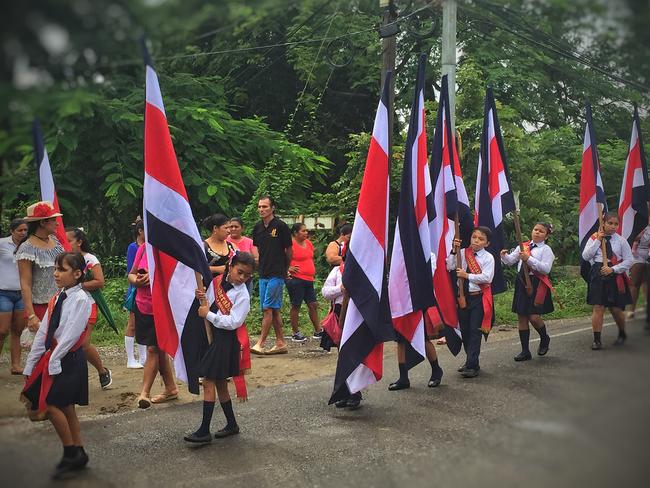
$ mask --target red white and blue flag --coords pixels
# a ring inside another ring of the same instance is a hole
[[[494,99],[492,88],[488,87],[485,101],[483,130],[478,165],[475,199],[475,206],[474,225],[479,226],[484,226],[490,229],[492,234],[487,250],[493,254],[495,261],[495,271],[492,283],[492,294],[504,292],[506,287],[501,264],[500,253],[504,246],[503,220],[505,215],[515,210],[515,203],[506,160],[506,156]]]
[[[349,246],[347,251],[342,281],[349,296],[347,310],[344,320],[333,392],[329,404],[344,399],[381,379],[383,372],[383,343],[394,339],[388,297],[386,273],[387,260],[389,182],[389,133],[388,124],[390,109],[389,97],[392,73],[388,72],[384,80],[384,85],[376,116]]]
[[[578,230],[581,256],[586,243],[593,233],[597,232],[600,226],[599,215],[599,205],[602,205],[602,212],[607,212],[607,205],[600,170],[600,165],[590,103],[586,102],[586,125],[584,139],[581,168],[579,226]],[[590,264],[581,258],[581,275],[588,282]]]
[[[433,278],[435,296],[442,323],[446,326],[444,330],[448,346],[452,353],[457,354],[461,348],[460,333],[457,309],[456,293],[450,273],[446,270],[446,258],[451,251],[455,232],[455,217],[459,219],[460,234],[459,238],[468,245],[472,227],[472,221],[468,198],[462,177],[456,143],[451,124],[449,98],[448,78],[445,74],[442,80],[436,127],[431,154],[431,179],[433,183],[433,194],[434,204],[429,216],[431,233],[431,248],[437,259],[436,267]]]
[[[426,55],[420,55],[414,97],[405,147],[404,161],[397,219],[392,250],[388,288],[393,325],[395,329],[406,341],[406,364],[409,369],[426,358],[425,346],[425,328],[424,313],[435,304],[431,263],[431,251],[428,204],[433,203],[430,174],[427,159],[427,153],[424,98],[424,80],[426,61]]]
[[[624,172],[618,210],[619,218],[618,233],[628,240],[631,245],[634,240],[645,228],[648,224],[648,202],[650,198],[650,186],[648,180],[648,172],[640,130],[638,110],[635,104],[633,118],[631,139]]]
[[[198,363],[207,345],[207,337],[203,321],[197,314],[198,302],[195,298],[196,281],[195,271],[202,275],[210,304],[215,299],[212,278],[204,251],[203,243],[194,219],[173,147],[165,112],[158,78],[143,41],[146,75],[145,130],[144,139],[144,228],[157,341],[160,348],[173,357],[177,377],[187,382],[190,392],[198,394]]]
[[[60,213],[59,205],[48,156],[44,141],[42,130],[39,122],[36,118],[33,122],[33,143],[38,174],[41,196],[41,200],[50,202],[57,213]],[[62,246],[67,251],[71,251],[70,245],[67,239],[64,224],[61,216],[56,218],[58,223],[55,234]]]

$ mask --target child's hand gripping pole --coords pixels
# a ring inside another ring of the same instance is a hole
[[[213,333],[212,328],[208,320],[204,318],[204,323],[208,342],[209,346],[213,341]],[[201,290],[205,291],[205,288],[203,284],[203,278],[200,273],[195,271],[195,276],[196,280],[197,290]],[[207,300],[204,296],[203,298],[199,300],[201,306],[208,306]]]

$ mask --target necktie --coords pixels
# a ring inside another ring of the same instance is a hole
[[[59,295],[56,303],[49,318],[49,324],[47,324],[48,329],[46,338],[45,342],[45,346],[46,350],[51,349],[54,334],[60,324],[61,314],[63,303],[67,296],[66,292],[62,291]]]
[[[531,243],[530,248],[531,250],[537,247],[537,244],[533,243]]]

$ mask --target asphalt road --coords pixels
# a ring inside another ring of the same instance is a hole
[[[585,320],[553,326],[550,354],[522,364],[511,361],[517,350],[516,339],[483,343],[481,377],[463,380],[454,370],[462,361],[443,352],[440,359],[446,375],[440,388],[427,389],[428,365],[420,365],[411,372],[411,390],[388,392],[386,388],[397,368],[387,361],[385,379],[366,392],[362,410],[344,412],[326,405],[333,382],[328,378],[254,390],[248,403],[235,405],[242,434],[198,448],[184,444],[183,434],[196,428],[200,420],[200,403],[95,418],[81,422],[90,461],[89,468],[74,480],[52,484],[56,486],[129,487],[133,486],[326,487],[467,487],[554,486],[625,487],[650,486],[650,454],[650,335],[639,321],[630,323],[628,344],[619,348],[611,346],[616,333],[612,325],[604,330],[604,351],[590,351],[591,333]],[[59,460],[61,448],[49,423],[33,424],[24,419],[0,424],[0,478],[3,486],[48,486],[53,465]],[[212,426],[219,428],[223,418],[217,406]]]

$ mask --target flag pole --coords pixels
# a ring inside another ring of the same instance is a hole
[[[208,343],[210,346],[213,341],[213,332],[210,324],[206,318],[204,318],[204,322]],[[197,287],[197,289],[205,291],[205,288],[203,282],[203,278],[200,272],[195,271],[195,275]],[[200,306],[207,306],[207,301],[204,297],[200,302]]]
[[[519,243],[520,253],[524,252],[524,248],[519,217],[519,212],[517,208],[513,213],[513,217],[515,229],[516,238]],[[532,296],[533,287],[530,278],[530,272],[528,264],[522,260],[522,271],[524,275],[525,285],[526,292],[529,297]]]
[[[606,243],[604,239],[600,239],[601,241],[601,250],[603,261],[603,266],[608,266],[609,264],[607,256],[606,247]],[[598,210],[599,230],[604,232],[603,211],[603,205],[598,203]]]
[[[466,299],[464,293],[464,278],[457,278],[458,290],[458,304],[460,309],[465,309],[467,304],[466,303]],[[457,210],[454,216],[455,234],[455,241],[460,240],[460,233],[459,218]],[[456,254],[456,267],[461,269],[462,265],[462,258],[460,254],[460,248],[459,244],[454,246],[454,251]]]

